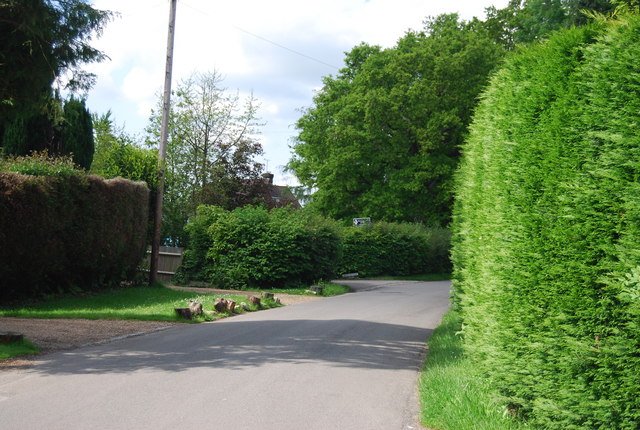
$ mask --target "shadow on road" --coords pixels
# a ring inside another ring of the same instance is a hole
[[[357,320],[342,319],[338,320],[321,320],[231,321],[223,324],[217,323],[175,327],[166,331],[97,347],[52,354],[43,358],[31,371],[48,374],[84,374],[125,373],[140,370],[156,370],[179,372],[199,367],[234,369],[263,366],[272,363],[285,363],[293,365],[310,362],[335,367],[387,369],[414,369],[420,364],[420,357],[425,349],[425,341],[431,335],[432,329]]]

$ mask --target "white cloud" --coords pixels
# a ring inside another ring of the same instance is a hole
[[[336,73],[343,63],[344,53],[362,41],[390,47],[410,29],[419,30],[426,16],[458,11],[465,20],[482,13],[493,0],[449,0],[445,2],[430,0],[334,0],[312,1],[288,0],[238,0],[223,2],[213,2],[209,0],[179,0],[177,7],[177,17],[173,77],[173,86],[194,71],[217,71],[226,77],[223,85],[242,94],[253,93],[263,104],[261,112],[268,124],[263,130],[262,140],[270,167],[277,179],[286,180],[278,168],[289,160],[289,141],[296,131],[292,126],[300,115],[299,109],[310,106],[316,90],[321,87],[321,77]],[[97,84],[90,94],[88,102],[91,109],[100,113],[110,108],[119,123],[125,122],[131,132],[141,132],[146,124],[151,106],[156,106],[156,96],[163,88],[169,6],[169,0],[94,0],[94,8],[116,11],[120,13],[105,29],[103,37],[95,41],[94,46],[104,51],[112,60],[88,68],[99,77]],[[498,7],[505,7],[509,0],[494,1]]]

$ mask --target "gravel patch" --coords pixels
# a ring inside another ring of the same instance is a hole
[[[126,337],[141,335],[159,330],[163,330],[180,323],[166,322],[119,320],[54,319],[40,319],[5,317],[0,317],[0,331],[5,331],[21,333],[30,341],[40,348],[42,354],[63,350],[67,350],[95,344],[105,343]],[[259,296],[261,293],[242,291],[222,290],[206,288],[186,287],[169,287],[178,290],[196,292],[202,294],[255,295]],[[23,368],[32,365],[35,360],[34,356],[28,356],[0,361],[0,369],[14,368]],[[276,295],[284,305],[290,305],[323,299],[321,297],[281,294]]]

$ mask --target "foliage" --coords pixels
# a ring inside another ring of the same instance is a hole
[[[166,235],[179,244],[184,241],[183,228],[188,218],[194,215],[198,204],[214,204],[230,209],[262,201],[267,186],[261,176],[263,166],[254,159],[262,153],[262,147],[256,139],[259,125],[257,115],[258,104],[252,95],[245,100],[221,87],[222,78],[218,72],[204,73],[194,73],[187,79],[181,82],[173,95],[170,116],[170,131],[167,149],[167,175],[169,179],[165,188],[165,207],[169,219],[165,229]],[[147,143],[154,148],[159,142],[161,123],[161,111],[153,112],[148,129]]]
[[[35,151],[46,151],[52,155],[71,155],[76,165],[87,170],[91,165],[94,153],[94,137],[91,116],[85,105],[85,101],[71,97],[65,101],[58,98],[50,98],[42,109],[36,112],[19,112],[9,121],[5,125],[2,143],[4,152],[8,154],[21,155],[27,155]]]
[[[117,127],[111,117],[111,111],[100,116],[94,115],[93,120],[95,132],[96,150],[90,172],[109,178],[120,177],[136,181],[144,181],[153,192],[156,188],[157,180],[157,151],[137,146],[133,138]]]
[[[424,32],[408,32],[393,49],[382,50],[377,46],[359,45],[346,55],[345,66],[336,77],[325,77],[323,88],[314,98],[314,103],[297,122],[299,133],[292,147],[294,155],[287,166],[308,189],[314,190],[310,204],[327,216],[337,219],[369,216],[379,221],[398,221],[421,222],[431,225],[447,225],[452,200],[451,179],[457,164],[458,152],[479,94],[502,55],[502,48],[491,42],[489,35],[477,21],[463,22],[455,14],[439,16],[426,22]]]
[[[525,428],[505,414],[497,398],[497,394],[488,382],[485,376],[480,373],[477,365],[463,350],[463,340],[460,334],[462,326],[461,316],[456,308],[452,308],[445,316],[428,341],[428,354],[423,371],[420,376],[419,386],[421,405],[421,422],[429,428],[453,429],[503,430]]]
[[[88,0],[5,0],[0,3],[0,101],[0,143],[8,154],[26,155],[30,152],[46,149],[52,154],[64,154],[72,151],[78,155],[83,154],[75,161],[87,169],[90,163],[86,156],[91,152],[90,145],[74,146],[85,139],[89,139],[91,133],[85,134],[79,141],[78,128],[71,134],[77,137],[65,153],[59,146],[59,138],[54,130],[64,122],[59,92],[63,88],[72,92],[85,92],[94,84],[95,76],[82,70],[84,64],[101,61],[107,57],[89,44],[93,38],[100,35],[103,28],[113,15],[109,12],[93,9]],[[82,119],[79,124],[87,124],[86,118]]]
[[[133,275],[144,254],[148,204],[148,190],[145,185],[121,179],[105,181],[98,177],[81,174],[69,174],[67,164],[52,165],[50,173],[62,168],[62,175],[36,176],[10,172],[0,172],[0,241],[3,245],[0,251],[0,302],[78,288],[85,289],[104,287]],[[41,171],[44,162],[27,157],[27,171]]]
[[[0,172],[14,172],[26,175],[53,176],[65,177],[74,176],[81,176],[82,174],[77,168],[70,156],[54,157],[50,156],[46,150],[42,152],[35,152],[28,156],[8,156],[4,158],[0,158]]]
[[[0,12],[4,18],[0,22],[0,104],[0,123],[4,123],[12,110],[34,110],[50,92],[54,79],[66,79],[66,88],[73,89],[87,90],[93,82],[94,76],[80,69],[83,64],[101,61],[106,57],[103,53],[90,46],[92,38],[100,33],[112,16],[110,12],[93,9],[87,0],[5,0],[0,5]]]
[[[85,105],[85,101],[76,99],[72,97],[64,103],[63,114],[64,121],[61,126],[60,139],[63,146],[61,153],[71,155],[76,165],[84,169],[88,170],[91,166],[94,154],[94,140],[92,120],[91,116]]]
[[[487,17],[485,25],[489,28],[496,41],[508,48],[512,48],[519,43],[528,43],[545,39],[554,31],[573,26],[585,25],[594,15],[615,15],[620,11],[638,8],[638,0],[511,0],[505,8],[499,10],[493,6],[486,9]]]
[[[463,310],[465,340],[469,352],[500,390],[512,412],[528,418],[533,425],[551,429],[578,428],[632,429],[640,422],[640,404],[636,393],[640,368],[639,290],[640,256],[637,251],[637,237],[640,232],[639,141],[640,83],[640,16],[634,15],[555,33],[548,42],[521,49],[494,78],[474,119],[457,182],[453,257],[455,268],[455,295]]]
[[[214,206],[200,206],[197,216],[186,226],[190,236],[190,249],[185,252],[180,272],[183,280],[196,279],[210,282],[220,287],[245,289],[260,288],[286,288],[307,286],[317,280],[333,278],[339,256],[339,238],[336,224],[306,211],[295,211],[283,208],[277,208],[270,211],[262,207],[246,207],[228,211]]]
[[[369,226],[343,228],[341,232],[343,251],[339,266],[340,273],[351,273],[356,272],[365,277],[380,275],[402,276],[429,273],[442,273],[450,270],[449,255],[449,232],[439,228],[427,228],[419,224],[397,223],[376,223]]]

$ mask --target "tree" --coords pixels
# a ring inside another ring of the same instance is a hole
[[[292,147],[294,155],[287,166],[309,190],[315,190],[309,203],[326,215],[339,219],[366,216],[388,221],[416,221],[434,225],[445,225],[449,219],[452,199],[451,178],[473,109],[490,73],[501,60],[503,49],[491,41],[488,31],[477,21],[463,22],[454,13],[426,20],[424,32],[410,32],[399,41],[395,48],[383,50],[376,46],[359,45],[346,55],[345,66],[336,77],[325,77],[323,89],[315,96],[313,107],[307,109],[297,123],[299,133]]]
[[[79,100],[72,97],[65,102],[63,110],[64,119],[60,127],[60,138],[62,146],[61,154],[71,154],[73,159],[74,163],[80,167],[88,170],[91,166],[94,153],[94,140],[92,120],[91,115],[87,109],[84,100]]]
[[[509,48],[513,48],[516,43],[527,43],[547,38],[551,32],[564,28],[584,25],[589,19],[588,12],[596,12],[602,14],[612,13],[618,5],[633,6],[638,0],[511,0],[506,8],[500,9],[493,7],[487,8],[487,16],[486,25],[490,27],[495,39]]]
[[[254,159],[262,153],[262,148],[256,137],[260,125],[257,118],[258,104],[252,95],[242,101],[238,93],[233,94],[220,86],[222,79],[218,72],[194,73],[179,84],[173,96],[170,117],[171,129],[167,150],[167,171],[168,181],[165,193],[165,217],[172,218],[174,223],[163,221],[168,226],[167,237],[184,237],[182,230],[189,216],[193,215],[199,204],[218,204],[229,210],[262,198],[264,182],[261,176],[263,166]],[[153,146],[157,144],[160,128],[160,115],[153,112],[146,141]]]
[[[33,141],[43,135],[47,135],[58,120],[55,107],[57,97],[51,87],[65,88],[71,91],[87,91],[96,79],[93,75],[82,70],[84,64],[103,60],[107,56],[89,45],[92,38],[100,33],[113,14],[109,12],[93,9],[87,0],[5,0],[0,3],[0,136],[6,135],[6,129],[26,124],[27,140]],[[44,117],[48,117],[50,121],[40,121]]]
[[[110,111],[102,115],[93,115],[93,122],[95,133],[95,155],[91,168],[91,172],[109,178],[117,177],[146,182],[152,193],[155,192],[157,177],[157,151],[145,148],[137,144],[134,139],[121,128],[116,127]]]

